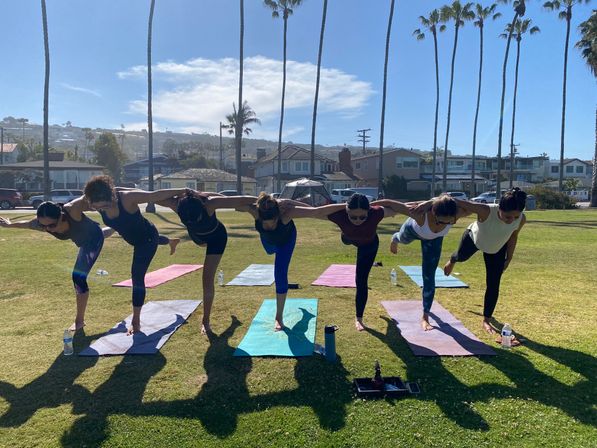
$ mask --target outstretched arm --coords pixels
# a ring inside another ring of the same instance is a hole
[[[504,270],[506,270],[513,257],[514,252],[517,244],[518,235],[523,226],[526,222],[526,218],[523,214],[519,228],[512,234],[507,243],[507,247],[506,258],[504,266]]]
[[[291,219],[296,218],[303,218],[326,219],[331,214],[346,208],[346,204],[333,204],[317,207],[305,207],[303,203],[303,206],[293,207],[286,211],[286,215]]]
[[[237,209],[253,204],[257,201],[257,197],[251,196],[226,196],[222,195],[220,196],[212,196],[208,198],[206,205],[209,213],[212,214],[214,210],[221,208],[232,208]],[[247,209],[242,211],[248,211]]]
[[[373,201],[370,205],[378,206],[382,206],[384,210],[384,217],[388,217],[393,216],[396,214],[402,214],[407,216],[411,216],[412,212],[410,208],[405,204],[401,202],[393,200],[387,199],[383,199],[381,200]]]
[[[91,209],[88,202],[84,196],[81,196],[77,198],[64,205],[64,208],[72,218],[76,221],[81,221],[83,218],[83,211],[90,211]]]
[[[185,193],[186,189],[182,189],[164,189],[153,191],[131,190],[125,190],[121,191],[121,196],[123,201],[123,205],[130,211],[132,211],[140,204],[153,202],[154,204],[176,196],[180,196]]]
[[[455,198],[457,204],[459,209],[463,213],[459,213],[459,216],[465,216],[469,214],[476,214],[478,218],[479,222],[485,221],[489,215],[490,209],[488,205],[484,204]]]
[[[34,230],[44,231],[44,229],[40,227],[38,222],[36,218],[31,220],[27,221],[26,220],[13,222],[8,218],[0,217],[0,227],[9,228],[27,229]]]

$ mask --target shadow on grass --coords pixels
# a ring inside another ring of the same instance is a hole
[[[533,220],[529,220],[529,224],[536,225],[545,225],[552,226],[550,225],[561,227],[572,227],[586,229],[597,229],[597,221],[547,221],[541,220],[537,221]]]

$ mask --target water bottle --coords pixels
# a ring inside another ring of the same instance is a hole
[[[393,286],[397,286],[397,273],[395,269],[396,268],[392,268],[390,275],[391,283]]]
[[[104,276],[108,275],[108,272],[107,271],[102,269],[98,269],[96,273],[96,274],[100,276]]]
[[[218,285],[220,286],[224,286],[224,273],[222,269],[220,269],[218,273]]]
[[[64,355],[69,356],[67,355],[72,355],[74,351],[73,346],[73,336],[71,331],[67,329],[64,332],[63,337],[64,351]]]
[[[338,327],[334,325],[325,326],[324,332],[325,334],[325,356],[328,361],[333,362],[336,360],[335,334],[338,329]]]
[[[375,367],[375,373],[372,382],[373,387],[378,390],[384,390],[385,384],[385,382],[381,374],[381,369],[379,361],[376,360]]]
[[[510,324],[509,323],[505,323],[503,327],[501,332],[502,340],[502,347],[507,349],[511,348],[512,336],[512,328]]]

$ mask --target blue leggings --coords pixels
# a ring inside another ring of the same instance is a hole
[[[422,239],[414,230],[408,219],[401,227],[400,231],[394,234],[392,239],[402,244],[408,244],[415,240],[421,240],[422,260],[423,290],[422,289],[423,309],[424,313],[429,313],[434,300],[435,288],[435,274],[441,255],[443,237],[439,237],[431,240]]]
[[[98,228],[98,232],[93,241],[91,241],[85,245],[80,247],[79,250],[72,274],[72,279],[76,293],[79,294],[83,294],[89,291],[87,280],[88,275],[101,252],[104,241],[104,237],[102,231]]]
[[[295,228],[288,242],[281,246],[278,246],[267,243],[261,236],[261,241],[265,251],[269,254],[275,254],[275,264],[274,275],[276,287],[276,294],[286,294],[288,290],[288,271],[293,252],[296,243],[297,233]]]
[[[158,234],[157,229],[154,228],[156,233],[146,242],[142,244],[134,246],[133,257],[131,269],[132,289],[132,302],[133,306],[138,307],[143,306],[146,294],[145,282],[144,280],[150,264],[157,250],[157,245],[167,245],[169,242],[169,238]]]

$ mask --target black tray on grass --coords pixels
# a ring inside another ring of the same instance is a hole
[[[418,387],[408,387],[409,383],[404,383],[400,377],[384,377],[384,389],[380,390],[373,387],[373,383],[371,378],[355,378],[354,381],[355,388],[358,396],[365,398],[399,397],[412,393],[418,393]]]

